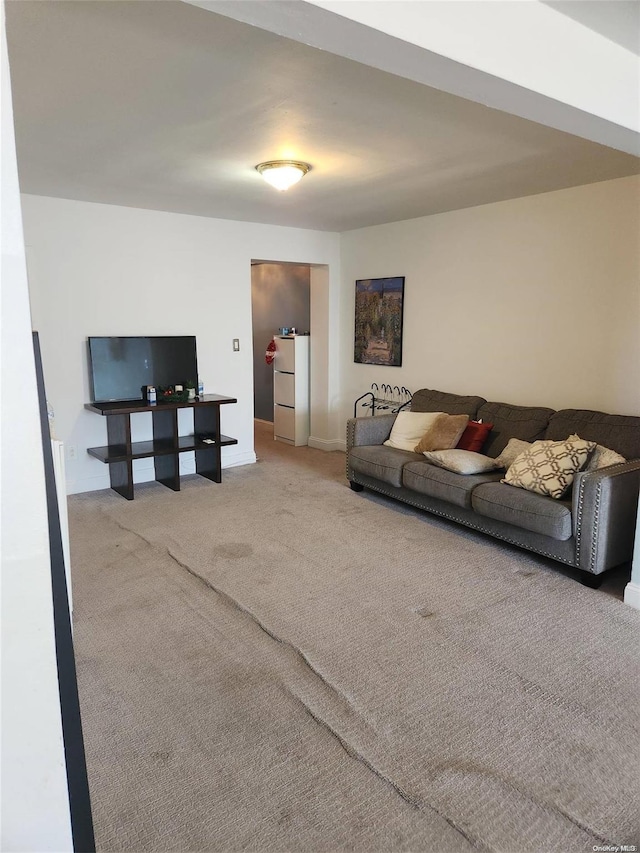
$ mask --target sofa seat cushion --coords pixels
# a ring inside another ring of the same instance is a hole
[[[530,492],[505,484],[494,482],[480,485],[473,491],[471,503],[473,510],[486,517],[512,524],[518,527],[562,541],[570,539],[572,535],[571,501],[560,500]]]
[[[397,449],[382,445],[367,445],[353,447],[349,453],[349,466],[357,472],[397,487],[402,486],[402,471],[405,464],[421,458],[417,453]]]
[[[404,486],[418,493],[443,500],[460,507],[471,508],[471,494],[476,487],[484,483],[491,483],[501,478],[502,472],[467,475],[458,474],[431,464],[425,461],[410,462],[404,466],[402,482]]]

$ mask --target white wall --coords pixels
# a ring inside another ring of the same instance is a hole
[[[69,806],[63,746],[54,636],[50,559],[44,471],[17,172],[12,107],[4,23],[4,5],[0,3],[2,108],[1,255],[2,288],[1,333],[1,408],[2,430],[1,469],[2,507],[1,525],[2,647],[2,756],[1,848],[5,851],[63,851],[72,849]]]
[[[251,308],[251,258],[328,265],[330,272],[327,290],[312,298],[312,312],[321,313],[332,291],[339,292],[339,236],[334,234],[25,195],[23,202],[30,290],[34,327],[40,332],[48,396],[54,408],[57,437],[76,450],[76,459],[67,457],[68,493],[109,487],[107,466],[87,455],[86,447],[107,444],[105,419],[82,408],[89,399],[86,340],[89,335],[133,335],[196,334],[198,363],[206,391],[238,397],[238,404],[222,408],[222,432],[238,438],[238,445],[222,449],[224,467],[255,461],[253,442],[253,370]],[[132,417],[134,441],[150,437],[150,414]],[[135,462],[137,482],[153,479],[152,459]],[[337,353],[336,341],[317,343],[318,360],[326,349]],[[185,454],[183,471],[193,470],[193,454]],[[325,392],[325,409],[336,394],[331,386]],[[322,422],[315,425],[317,438],[327,439]],[[232,352],[232,338],[240,338],[240,353]],[[337,338],[337,329],[328,331]],[[187,424],[190,413],[183,412]]]
[[[352,415],[352,401],[374,382],[404,385],[414,390],[425,387],[460,393],[478,394],[488,399],[556,408],[583,407],[624,414],[640,415],[640,207],[640,178],[633,177],[349,232],[342,235],[342,340],[344,353],[341,380],[344,417]],[[387,368],[352,363],[355,279],[405,275],[403,367]]]

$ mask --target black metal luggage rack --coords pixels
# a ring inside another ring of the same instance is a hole
[[[354,417],[358,417],[358,407],[369,409],[372,416],[379,414],[395,414],[411,405],[412,393],[408,388],[383,384],[372,383],[371,390],[360,396],[354,403]]]

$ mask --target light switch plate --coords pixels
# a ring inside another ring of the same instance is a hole
[[[233,350],[234,352],[238,352],[240,350],[240,346],[239,339],[234,337],[233,342]]]

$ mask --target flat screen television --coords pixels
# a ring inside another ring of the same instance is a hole
[[[196,336],[157,336],[153,337],[88,337],[89,371],[92,402],[129,401],[144,399],[146,386],[170,386],[192,382],[196,385],[198,380],[196,346]]]

